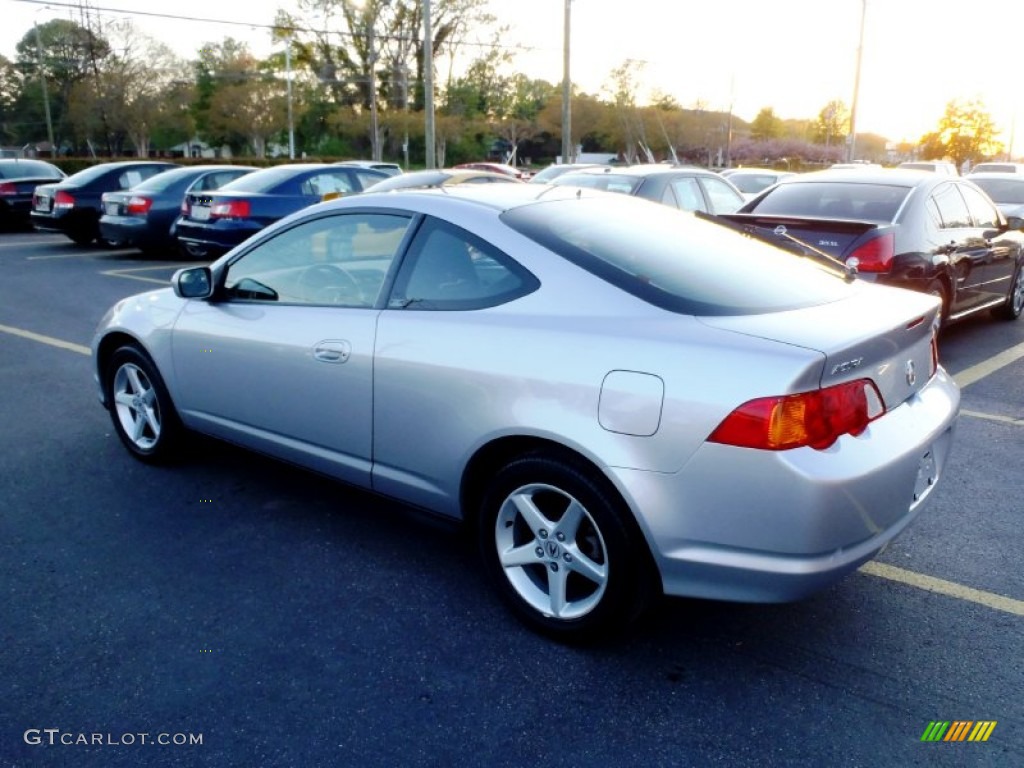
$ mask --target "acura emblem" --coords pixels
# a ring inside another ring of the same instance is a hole
[[[905,367],[905,373],[907,384],[912,387],[916,382],[916,375],[915,366],[913,360],[907,360]]]

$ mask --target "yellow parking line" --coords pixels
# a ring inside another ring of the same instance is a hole
[[[864,573],[928,591],[971,602],[1000,611],[1018,616],[1024,617],[1024,602],[1000,595],[971,588],[959,584],[874,561],[871,561],[861,566],[860,571]]]
[[[0,332],[16,336],[85,355],[90,355],[91,351],[89,347],[65,341],[52,337],[4,325],[0,325]]]
[[[970,385],[1004,367],[1024,357],[1024,343],[1021,343],[958,373],[953,376],[955,382],[962,388]]]

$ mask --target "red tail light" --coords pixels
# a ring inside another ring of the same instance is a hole
[[[189,201],[187,197],[185,197],[182,202],[180,208],[180,212],[184,215],[188,215],[190,211]]]
[[[153,199],[140,196],[132,196],[127,203],[126,210],[127,214],[132,215],[143,215],[147,213],[153,204]]]
[[[878,273],[887,272],[891,270],[895,252],[894,233],[887,233],[868,241],[857,248],[845,259],[848,266],[855,266],[858,271],[863,272]]]
[[[14,183],[10,182],[6,182],[4,183],[0,183],[0,196],[12,196],[16,194],[16,188]]]
[[[250,203],[246,200],[232,200],[225,202],[217,203],[212,206],[210,213],[210,218],[247,218],[250,214]]]
[[[794,395],[764,398],[749,401],[732,412],[713,432],[708,441],[730,445],[767,450],[784,450],[807,446],[820,450],[827,449],[843,434],[860,435],[870,422],[883,414],[885,410],[879,391],[869,379],[862,379],[819,390]]]
[[[54,198],[53,203],[53,208],[73,208],[75,204],[74,196],[64,191],[57,191]]]

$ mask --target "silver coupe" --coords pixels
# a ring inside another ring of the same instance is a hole
[[[694,215],[626,196],[562,187],[508,184],[366,194],[315,205],[271,226],[209,265],[179,270],[170,287],[123,299],[103,317],[92,344],[98,392],[125,447],[140,460],[163,460],[182,448],[188,432],[204,433],[461,521],[474,530],[487,574],[515,612],[533,628],[563,639],[585,639],[628,624],[657,593],[763,603],[797,599],[827,587],[874,556],[924,508],[944,476],[959,406],[959,390],[937,361],[938,301],[934,296],[865,282],[839,265],[803,258]]]

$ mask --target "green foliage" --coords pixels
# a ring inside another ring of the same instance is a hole
[[[751,137],[755,140],[765,140],[779,138],[783,133],[783,127],[782,122],[775,114],[773,108],[769,107],[764,107],[760,111],[751,124]]]
[[[953,100],[949,102],[936,130],[921,137],[921,156],[926,159],[937,159],[950,158],[958,167],[968,161],[972,163],[997,155],[1003,150],[1002,144],[996,140],[997,128],[981,101],[976,99],[965,101]]]
[[[840,100],[832,100],[823,107],[814,126],[813,140],[817,143],[829,146],[842,144],[849,131],[849,124],[850,114],[844,102]]]

